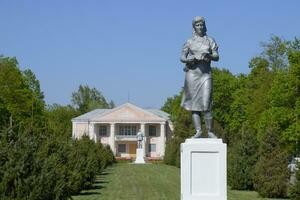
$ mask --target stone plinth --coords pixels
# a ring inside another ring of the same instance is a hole
[[[136,151],[136,159],[134,163],[137,164],[145,164],[144,156],[144,152],[143,148],[137,148]]]
[[[226,144],[223,143],[221,139],[199,138],[201,139],[187,139],[185,142],[181,144],[181,200],[227,200],[227,161],[226,163],[227,149]]]

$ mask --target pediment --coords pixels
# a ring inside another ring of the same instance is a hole
[[[91,121],[108,122],[145,122],[149,121],[162,122],[166,120],[162,118],[143,109],[128,103],[125,104],[110,111],[100,116],[95,116]]]

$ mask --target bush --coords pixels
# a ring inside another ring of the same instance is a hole
[[[45,200],[52,199],[66,199],[70,196],[69,189],[66,184],[67,180],[66,175],[67,174],[66,167],[66,156],[69,152],[65,150],[65,145],[59,143],[53,138],[47,138],[42,144],[40,134],[34,134],[34,132],[15,132],[11,130],[1,132],[1,145],[0,150],[5,159],[1,160],[0,173],[0,199],[22,199],[37,200],[41,199]],[[18,134],[17,140],[11,140],[9,136]]]
[[[80,190],[88,188],[92,185],[97,174],[99,174],[103,169],[112,164],[115,160],[112,152],[109,147],[105,147],[100,143],[95,143],[87,137],[83,137],[82,139],[74,141],[72,151],[69,157],[68,169],[71,173],[69,184],[72,189],[72,194],[80,193]]]
[[[7,130],[1,132],[0,137],[0,199],[17,199],[40,200],[62,200],[70,198],[72,194],[77,194],[83,189],[90,187],[93,183],[96,175],[102,171],[106,167],[114,162],[114,158],[110,149],[92,141],[85,137],[81,140],[73,141],[69,138],[62,136],[60,137],[56,134],[45,132],[40,132],[36,130],[28,132],[26,131],[19,131]]]
[[[229,153],[228,175],[228,182],[232,189],[241,190],[252,190],[254,182],[254,168],[257,161],[257,149],[258,145],[256,140],[255,133],[249,132],[249,128],[247,126],[241,134],[241,138],[240,142],[234,145]]]
[[[180,145],[182,142],[183,141],[178,138],[173,137],[175,138],[170,139],[166,144],[165,154],[164,159],[164,163],[166,164],[175,166],[180,167]]]
[[[287,197],[287,191],[289,178],[288,163],[288,156],[286,152],[282,150],[279,144],[279,140],[278,133],[273,130],[275,129],[267,129],[266,133],[263,137],[260,145],[259,152],[259,159],[255,167],[255,188],[262,197],[275,198]]]

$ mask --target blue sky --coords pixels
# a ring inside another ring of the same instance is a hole
[[[118,105],[125,103],[130,95],[130,102],[145,108],[160,108],[168,97],[178,93],[183,85],[184,77],[183,66],[179,60],[181,48],[186,39],[191,36],[192,30],[191,22],[194,16],[200,15],[205,17],[209,36],[214,37],[219,46],[220,61],[212,64],[220,68],[225,68],[236,74],[249,72],[248,65],[249,60],[261,52],[260,42],[267,42],[272,34],[288,39],[300,36],[300,0],[264,0],[241,1],[235,0],[212,0],[208,1],[198,0],[183,1],[171,0],[129,0],[125,1],[105,0],[53,0],[45,1],[23,0],[0,0],[0,17],[1,21],[0,42],[0,55],[17,57],[21,69],[31,68],[41,83],[41,87],[45,95],[45,99],[48,104],[58,103],[65,105],[70,103],[72,92],[77,90],[80,84],[86,84],[92,87],[96,87],[108,100],[112,100]]]

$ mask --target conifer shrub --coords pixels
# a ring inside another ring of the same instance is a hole
[[[70,160],[68,164],[68,168],[72,173],[71,179],[69,184],[72,189],[72,194],[77,194],[80,190],[85,189],[91,187],[95,179],[96,175],[100,173],[103,169],[110,165],[114,163],[114,156],[112,152],[109,147],[105,147],[100,143],[95,143],[86,136],[79,140],[75,140],[73,144],[72,152],[70,154]]]
[[[229,153],[228,172],[228,182],[232,189],[241,190],[253,190],[254,180],[254,173],[255,165],[257,161],[257,150],[258,144],[256,140],[256,137],[254,133],[250,131],[248,127],[244,127],[241,135],[241,139],[239,143],[234,144],[232,148]]]
[[[68,155],[68,151],[64,151],[67,146],[57,142],[54,137],[50,140],[43,136],[42,137],[45,141],[41,143],[41,136],[35,132],[28,132],[24,131],[16,132],[12,130],[2,131],[0,140],[2,145],[0,150],[5,158],[1,163],[0,169],[1,173],[0,182],[0,199],[27,199],[31,200],[46,199],[52,200],[53,199],[66,199],[70,196],[69,189],[66,184],[67,180],[66,175],[66,155]],[[18,136],[16,140],[6,137],[12,134]]]
[[[259,149],[259,159],[255,167],[255,182],[254,187],[262,197],[275,198],[282,198],[287,197],[287,192],[289,179],[288,160],[288,155],[281,147],[279,142],[279,138],[278,134],[274,128],[268,128],[265,134],[262,139]]]
[[[102,147],[102,155],[104,156],[101,156],[105,162],[103,165],[103,168],[105,168],[112,165],[112,164],[116,163],[116,160],[112,150],[111,149],[109,145],[105,145],[103,149]],[[101,142],[100,144],[99,142],[98,144],[102,146]]]
[[[167,140],[166,146],[164,159],[164,163],[170,165],[180,167],[180,145],[182,142],[183,141],[178,138],[174,137],[175,138],[171,138],[168,142]]]
[[[99,174],[104,168],[113,163],[114,158],[110,148],[105,148],[100,144],[94,142],[85,136],[82,140],[72,141],[70,138],[60,137],[56,134],[34,130],[29,132],[23,131],[8,130],[0,132],[0,199],[4,199],[53,200],[62,200],[69,199],[73,194],[77,194],[83,189],[90,187],[93,183],[97,174]]]

